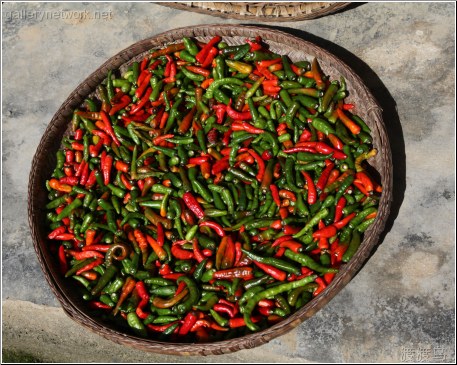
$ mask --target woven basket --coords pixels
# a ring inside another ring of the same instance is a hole
[[[352,278],[366,261],[376,245],[383,230],[389,213],[392,196],[392,167],[390,146],[381,114],[381,109],[361,80],[350,68],[333,55],[311,43],[282,32],[258,27],[222,25],[204,25],[176,29],[136,43],[116,55],[107,61],[74,90],[54,115],[41,140],[33,160],[29,179],[28,216],[35,250],[47,281],[67,314],[78,323],[110,340],[146,351],[169,354],[192,355],[204,355],[228,353],[261,345],[289,331],[314,314],[332,299]],[[265,330],[242,337],[211,343],[170,343],[136,337],[110,323],[104,323],[101,319],[90,317],[86,305],[77,293],[75,284],[62,278],[55,258],[48,249],[44,207],[47,200],[45,182],[51,174],[55,165],[55,154],[59,147],[63,135],[69,133],[71,116],[74,109],[82,104],[87,96],[93,94],[96,87],[106,76],[108,70],[120,68],[122,70],[134,61],[141,60],[148,50],[178,41],[184,37],[194,37],[203,42],[207,41],[215,35],[221,35],[230,45],[243,43],[247,37],[254,37],[260,34],[275,52],[289,55],[292,60],[310,59],[316,55],[324,72],[334,78],[341,76],[346,78],[350,95],[347,101],[356,104],[355,113],[364,118],[373,131],[374,146],[378,149],[378,155],[369,162],[378,171],[383,188],[378,215],[373,225],[366,231],[361,247],[350,262],[344,265],[331,284],[317,297],[291,316]]]
[[[297,21],[318,18],[333,13],[352,4],[348,2],[160,2],[159,5],[211,15],[226,18],[230,18],[242,20],[253,20],[267,22],[274,22]]]

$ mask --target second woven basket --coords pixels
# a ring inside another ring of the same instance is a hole
[[[242,20],[253,20],[265,22],[278,22],[297,21],[318,18],[335,12],[346,7],[352,3],[346,2],[287,2],[282,2],[161,2],[157,4],[177,9],[201,13],[226,18],[230,18]]]

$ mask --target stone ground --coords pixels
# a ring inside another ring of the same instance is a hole
[[[227,355],[203,357],[183,357],[149,354],[115,344],[87,331],[66,316],[46,283],[35,254],[27,223],[27,186],[30,164],[41,136],[56,110],[74,88],[108,58],[137,41],[175,27],[215,23],[243,24],[243,22],[169,9],[152,3],[3,3],[2,8],[3,53],[2,166],[2,353],[4,362],[333,362],[455,361],[455,3],[370,3],[354,4],[339,13],[309,21],[266,24],[312,41],[340,57],[354,68],[371,89],[383,108],[392,148],[394,164],[394,204],[382,243],[356,277],[323,309],[295,330],[260,347]],[[105,12],[106,19],[83,19],[41,18],[40,12],[69,11]]]

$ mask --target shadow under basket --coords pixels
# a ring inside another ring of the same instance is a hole
[[[146,351],[177,355],[207,355],[228,353],[259,346],[289,331],[313,315],[330,301],[352,278],[368,259],[373,249],[378,243],[389,214],[392,195],[392,170],[391,151],[380,107],[360,78],[345,64],[332,54],[314,44],[283,32],[258,27],[223,25],[204,25],[175,29],[135,43],[111,58],[93,73],[73,91],[61,106],[50,122],[39,144],[33,160],[29,178],[28,205],[28,217],[35,250],[42,269],[48,283],[68,316],[86,328],[112,341]],[[245,39],[261,35],[272,51],[287,55],[294,61],[317,57],[324,73],[337,80],[341,75],[346,79],[349,95],[346,100],[355,105],[354,112],[364,119],[372,130],[373,144],[379,153],[369,162],[379,175],[383,190],[376,219],[365,233],[361,246],[349,263],[344,265],[329,286],[319,295],[299,310],[283,320],[262,331],[234,338],[208,343],[178,343],[164,342],[157,338],[143,338],[133,335],[128,329],[113,323],[107,323],[101,319],[91,316],[91,312],[76,290],[76,284],[63,278],[59,271],[57,260],[48,248],[45,206],[47,202],[46,180],[50,178],[56,162],[55,156],[63,136],[70,133],[73,110],[83,104],[85,98],[95,94],[96,87],[105,79],[108,71],[116,69],[125,70],[132,62],[141,60],[150,49],[162,47],[168,44],[178,42],[184,37],[193,37],[205,43],[216,35],[220,35],[230,45],[245,43]]]
[[[161,2],[157,4],[172,8],[205,14],[219,17],[250,21],[275,22],[282,22],[299,21],[313,19],[325,16],[345,8],[352,3],[348,2],[283,2]]]

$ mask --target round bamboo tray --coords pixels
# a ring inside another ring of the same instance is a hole
[[[266,22],[275,22],[298,21],[312,19],[328,15],[344,8],[351,4],[350,2],[161,2],[157,4],[173,8],[206,14],[219,17],[243,20],[252,20]]]
[[[94,72],[72,92],[55,114],[43,135],[33,159],[29,179],[28,204],[28,216],[34,247],[42,269],[47,281],[66,313],[74,320],[83,326],[112,341],[142,350],[159,353],[187,355],[204,355],[228,353],[261,345],[289,331],[313,315],[330,301],[354,276],[366,261],[377,244],[389,214],[392,195],[392,167],[390,146],[381,114],[381,108],[362,81],[349,67],[327,51],[307,41],[279,31],[259,27],[223,25],[204,25],[175,29],[135,43],[111,58]],[[379,174],[383,189],[377,218],[372,226],[366,231],[361,247],[349,263],[344,265],[331,284],[317,297],[291,316],[265,330],[240,337],[212,343],[176,343],[162,342],[155,339],[144,339],[131,334],[125,329],[90,316],[85,303],[77,293],[75,284],[63,278],[58,269],[57,261],[48,249],[44,207],[47,200],[45,182],[51,174],[55,165],[55,153],[59,149],[61,139],[71,128],[71,116],[75,108],[81,105],[86,97],[94,93],[97,85],[104,80],[109,69],[123,69],[133,62],[141,59],[149,49],[159,47],[179,41],[184,37],[194,37],[203,42],[207,41],[215,35],[221,35],[230,45],[243,43],[247,37],[254,37],[260,34],[275,52],[288,55],[294,61],[317,57],[324,72],[334,78],[345,76],[350,94],[347,100],[356,105],[355,113],[363,117],[373,132],[374,145],[378,150],[377,156],[370,160],[371,165]]]

